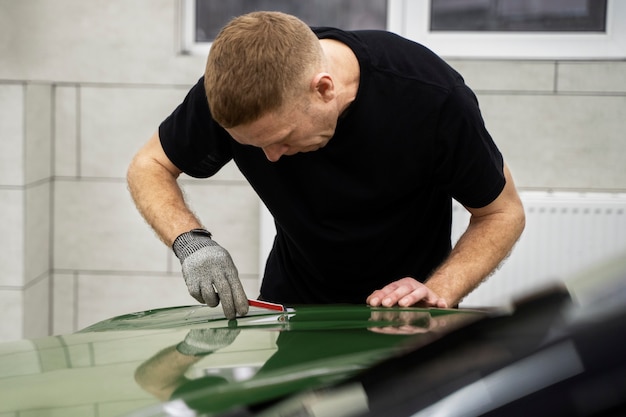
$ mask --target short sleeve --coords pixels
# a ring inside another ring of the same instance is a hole
[[[159,135],[162,147],[170,160],[181,170],[192,177],[205,178],[213,175],[232,159],[232,139],[224,129],[214,121],[211,115],[207,101],[202,77],[190,90],[182,103],[159,125]]]
[[[451,196],[465,206],[475,208],[484,207],[496,199],[504,187],[505,181],[503,170],[503,157],[486,128],[475,95],[465,84],[458,86],[451,90],[441,110],[437,130],[435,161],[435,178],[438,184],[447,189]]]

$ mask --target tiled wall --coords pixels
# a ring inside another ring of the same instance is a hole
[[[504,153],[519,186],[536,189],[561,189],[621,191],[626,187],[626,166],[622,157],[626,154],[626,141],[623,133],[626,128],[626,61],[508,61],[450,61],[464,75],[469,85],[477,92],[487,126]]]
[[[0,14],[5,18],[0,28],[0,210],[0,340],[70,332],[114,315],[158,307],[193,303],[180,276],[178,261],[155,236],[136,211],[125,186],[125,170],[133,154],[144,143],[202,73],[205,58],[176,54],[177,0],[110,0],[92,8],[80,0],[0,2]],[[623,133],[626,127],[626,62],[487,61],[457,60],[450,62],[465,75],[467,82],[478,94],[487,125],[506,156],[520,188],[626,191],[626,144]],[[186,178],[181,180],[192,206],[218,240],[233,255],[250,297],[258,294],[258,200],[232,163],[212,179],[199,181]]]
[[[47,330],[48,305],[47,290],[50,279],[51,261],[50,240],[51,144],[51,122],[52,106],[50,100],[50,86],[33,84],[3,83],[0,87],[0,122],[2,136],[0,143],[0,249],[0,312],[2,319],[1,334],[3,339],[19,338],[23,335],[46,334]]]
[[[135,152],[186,93],[187,87],[161,87],[19,83],[0,84],[0,109],[6,109],[2,123],[2,175],[0,179],[0,205],[2,246],[0,269],[0,338],[5,340],[74,331],[112,315],[166,306],[196,303],[188,294],[180,273],[180,265],[169,249],[158,240],[137,212],[126,189],[125,174],[128,163]],[[228,248],[236,262],[248,293],[254,297],[258,291],[258,200],[236,169],[229,165],[216,177],[205,182],[185,178],[181,181],[192,207],[214,233],[217,240]]]

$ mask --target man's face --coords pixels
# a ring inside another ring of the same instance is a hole
[[[325,146],[334,134],[338,115],[328,103],[314,101],[305,106],[297,105],[275,112],[268,113],[255,121],[247,124],[225,129],[238,143],[262,148],[268,160],[274,162],[278,161],[282,155],[290,156],[297,153],[315,151]]]

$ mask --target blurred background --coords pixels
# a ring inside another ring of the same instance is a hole
[[[179,261],[156,237],[137,212],[126,188],[125,173],[130,159],[201,76],[212,36],[230,17],[254,9],[275,9],[297,14],[312,25],[388,29],[425,44],[445,58],[477,93],[487,126],[506,157],[528,211],[528,228],[512,256],[503,267],[463,303],[468,306],[501,305],[532,289],[626,250],[626,17],[625,2],[573,0],[548,2],[501,0],[235,1],[181,0],[0,0],[0,341],[72,332],[111,316],[167,306],[194,304],[181,277]],[[272,236],[272,221],[232,162],[214,178],[206,180],[180,179],[191,205],[219,242],[231,252],[250,298],[258,295],[259,276]],[[462,230],[468,217],[459,209],[455,209],[455,237]]]

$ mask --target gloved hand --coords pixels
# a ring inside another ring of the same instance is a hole
[[[190,356],[197,356],[206,355],[231,344],[240,333],[240,329],[221,328],[209,329],[193,329],[189,331],[184,340],[176,346],[176,350],[185,355]]]
[[[248,300],[238,276],[238,272],[229,253],[212,239],[210,233],[203,229],[195,229],[178,236],[172,246],[174,252],[181,262],[183,275],[190,294],[198,301],[212,307],[217,306],[220,301],[226,318],[233,319],[238,315],[242,316],[248,313]]]

